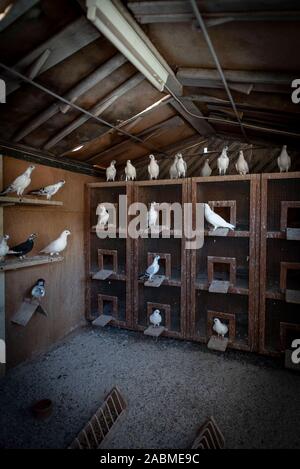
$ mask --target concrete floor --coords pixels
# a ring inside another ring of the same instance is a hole
[[[11,370],[0,383],[0,448],[64,448],[68,445],[100,405],[104,397],[114,385],[118,386],[129,404],[127,414],[106,444],[105,448],[187,448],[191,445],[197,429],[207,416],[213,415],[225,437],[227,448],[300,448],[300,375],[281,369],[277,363],[256,356],[229,351],[224,355],[211,352],[201,345],[161,338],[158,342],[141,334],[111,328],[95,330],[85,328],[78,331],[44,355]],[[45,397],[51,398],[54,403],[54,412],[48,420],[40,422],[33,419],[28,408],[36,400]]]

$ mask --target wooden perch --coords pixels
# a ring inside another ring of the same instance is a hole
[[[25,327],[28,323],[35,312],[38,312],[46,316],[47,316],[47,312],[45,310],[38,301],[33,299],[27,298],[25,298],[20,307],[16,313],[10,321],[14,323],[22,326]]]

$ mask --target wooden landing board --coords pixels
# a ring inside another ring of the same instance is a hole
[[[213,280],[209,287],[209,292],[214,293],[220,293],[224,294],[228,293],[228,291],[230,286],[230,282],[228,281]]]
[[[224,352],[226,351],[228,343],[228,338],[221,339],[214,335],[212,335],[207,345],[208,348],[214,350]]]
[[[104,269],[99,271],[95,274],[94,274],[92,278],[96,280],[105,280],[111,276],[114,272],[111,270],[106,270]]]
[[[152,325],[150,325],[144,332],[144,334],[150,336],[155,337],[159,337],[166,329],[165,327],[161,326],[156,327]]]
[[[153,276],[151,281],[147,280],[144,284],[145,286],[150,287],[160,287],[163,282],[166,278],[164,275],[156,275],[154,276]]]
[[[287,289],[285,293],[285,301],[288,303],[300,304],[300,291],[298,290],[293,290]]]
[[[219,236],[226,237],[228,235],[229,229],[227,228],[219,228],[215,230],[216,231],[210,230],[208,233],[209,236]]]
[[[28,323],[33,315],[36,311],[47,316],[47,315],[46,311],[45,311],[37,300],[33,300],[26,298],[22,303],[20,307],[16,313],[10,321],[14,323],[22,326],[25,327]]]
[[[34,256],[26,258],[21,260],[13,258],[0,263],[0,271],[16,270],[21,268],[25,268],[39,265],[52,263],[59,262],[63,261],[64,258],[61,256],[50,256],[44,255],[42,256]]]
[[[286,231],[286,239],[289,240],[300,240],[300,229],[294,228],[287,228]]]
[[[286,351],[285,349],[285,368],[293,370],[298,371],[300,372],[300,363],[296,364],[297,363],[293,363],[292,358],[292,354],[294,350],[287,349]]]
[[[113,320],[113,316],[102,314],[92,322],[93,326],[104,327],[112,320]]]
[[[36,198],[22,197],[24,198],[9,196],[0,196],[0,205],[13,205],[17,204],[24,205],[33,205],[62,206],[63,202],[59,201],[40,199]]]

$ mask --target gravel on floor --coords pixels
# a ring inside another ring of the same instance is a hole
[[[94,329],[89,327],[80,329],[46,353],[9,371],[0,382],[0,448],[66,448],[105,399],[106,395],[115,384],[119,387],[128,404],[126,415],[117,426],[111,437],[105,443],[104,448],[174,448],[178,449],[189,448],[201,423],[209,416],[213,415],[224,435],[227,448],[300,448],[300,374],[282,369],[281,363],[254,355],[232,351],[221,354],[210,351],[203,345],[164,338],[157,340],[139,333],[112,328]],[[51,398],[54,404],[52,416],[44,421],[37,421],[31,416],[30,407],[33,402],[43,398]]]

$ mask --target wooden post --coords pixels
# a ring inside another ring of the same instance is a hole
[[[3,340],[5,343],[5,273],[0,271],[0,340]],[[3,236],[4,232],[3,208],[4,207],[0,206],[0,236]],[[0,191],[3,187],[3,155],[0,155]],[[0,377],[5,375],[5,364],[1,362],[1,355],[0,358]]]

